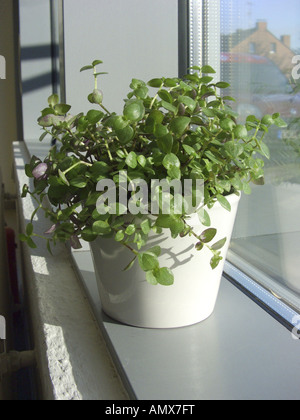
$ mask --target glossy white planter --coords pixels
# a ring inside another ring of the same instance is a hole
[[[218,232],[213,242],[215,242],[225,237],[229,238],[222,250],[223,259],[217,268],[212,270],[210,266],[211,252],[206,249],[195,251],[196,238],[188,237],[172,239],[168,232],[153,236],[148,243],[149,247],[159,245],[163,251],[159,258],[160,266],[171,268],[175,278],[174,285],[168,287],[159,285],[155,286],[148,284],[145,278],[145,274],[140,268],[137,262],[129,271],[123,272],[122,270],[132,260],[132,253],[127,249],[113,240],[100,238],[91,244],[92,252],[103,311],[112,318],[123,323],[139,327],[154,328],[175,328],[194,324],[202,321],[210,316],[214,309],[218,293],[225,260],[233,228],[239,200],[239,196],[233,195],[227,197],[231,204],[232,209],[230,213],[217,203],[210,211],[211,226],[216,228]],[[199,221],[196,213],[188,223],[194,227],[196,233],[200,234],[205,228]]]

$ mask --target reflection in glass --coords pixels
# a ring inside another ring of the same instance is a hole
[[[284,2],[280,0],[221,0],[221,69],[222,79],[232,84],[226,95],[235,97],[238,101],[231,106],[241,115],[241,121],[250,113],[261,119],[263,115],[279,112],[288,124],[288,128],[284,129],[272,128],[265,139],[271,154],[270,160],[265,158],[265,187],[254,187],[250,197],[243,195],[228,259],[254,277],[292,306],[300,310],[300,268],[298,264],[300,256],[300,82],[292,77],[295,62],[293,58],[300,53],[300,0],[288,0]]]

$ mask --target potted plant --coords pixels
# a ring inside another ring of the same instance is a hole
[[[95,86],[88,99],[95,109],[74,116],[69,114],[71,106],[59,103],[59,95],[52,95],[38,122],[44,131],[40,140],[48,136],[56,142],[43,161],[34,156],[25,168],[27,176],[33,180],[31,187],[24,185],[23,197],[30,193],[38,205],[21,240],[35,248],[34,218],[37,211],[43,210],[49,221],[49,229],[45,234],[48,250],[58,241],[69,242],[73,248],[81,248],[81,240],[90,242],[103,308],[106,313],[117,320],[136,326],[162,328],[189,325],[207,318],[214,308],[241,191],[247,194],[251,192],[250,183],[263,184],[263,160],[257,155],[270,156],[263,139],[270,125],[285,126],[279,114],[267,115],[260,120],[251,114],[243,125],[236,123],[236,115],[228,104],[233,98],[222,96],[219,92],[228,87],[228,83],[213,81],[214,70],[209,66],[195,67],[183,78],[154,78],[147,83],[137,79],[132,80],[122,116],[107,110],[103,103],[103,94],[98,88],[98,66],[102,60],[96,60],[91,64],[80,69],[93,71]],[[46,197],[51,206],[44,205]]]

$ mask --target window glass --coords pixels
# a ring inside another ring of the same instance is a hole
[[[231,87],[227,93],[238,100],[231,105],[241,115],[240,120],[244,122],[247,115],[252,114],[259,118],[266,114],[280,113],[282,118],[289,124],[287,128],[272,127],[264,139],[270,150],[270,159],[263,157],[265,164],[265,186],[253,186],[251,195],[243,195],[240,205],[228,259],[264,285],[276,295],[298,310],[300,307],[300,132],[300,0],[220,0],[221,18],[221,78],[230,83]]]

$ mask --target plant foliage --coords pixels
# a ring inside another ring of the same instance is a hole
[[[70,242],[73,248],[80,248],[80,241],[94,241],[97,237],[112,238],[132,251],[132,259],[124,269],[129,269],[137,262],[145,272],[147,281],[152,284],[171,285],[174,281],[172,271],[159,265],[160,247],[146,249],[149,233],[161,233],[163,229],[169,230],[173,238],[180,238],[186,235],[194,237],[197,251],[207,247],[212,251],[211,267],[215,268],[222,258],[220,250],[226,242],[226,238],[214,243],[216,232],[210,225],[209,212],[202,207],[199,211],[199,219],[207,228],[198,236],[189,225],[189,217],[184,208],[180,215],[171,210],[170,214],[144,215],[124,215],[120,205],[116,204],[116,214],[99,214],[95,205],[103,192],[96,191],[97,183],[103,179],[112,179],[118,186],[120,171],[126,171],[128,180],[143,179],[150,185],[152,179],[181,180],[202,180],[204,187],[203,206],[209,209],[217,202],[230,212],[230,205],[225,196],[234,193],[238,194],[242,191],[247,194],[251,193],[250,183],[263,184],[264,162],[258,155],[269,157],[269,151],[263,139],[270,125],[284,126],[285,124],[278,114],[266,116],[261,120],[250,114],[243,125],[237,124],[236,115],[228,104],[234,99],[218,93],[229,86],[226,82],[214,83],[213,78],[214,71],[210,66],[195,67],[183,78],[154,78],[147,83],[134,78],[130,85],[131,90],[126,98],[122,116],[107,110],[103,103],[103,94],[98,88],[97,79],[100,74],[96,69],[102,60],[95,60],[92,64],[84,67],[80,71],[93,71],[95,84],[93,92],[88,95],[88,101],[96,106],[86,113],[70,115],[70,105],[60,103],[57,94],[51,96],[38,121],[43,130],[40,141],[48,137],[56,140],[56,145],[50,149],[46,158],[42,161],[34,156],[26,167],[26,175],[33,180],[32,186],[24,185],[23,198],[29,193],[38,204],[25,233],[20,239],[35,248],[32,220],[38,210],[43,210],[50,221],[50,229],[45,233],[48,249],[58,241]],[[45,196],[50,201],[50,209],[43,204]],[[131,199],[138,192],[132,190]]]

